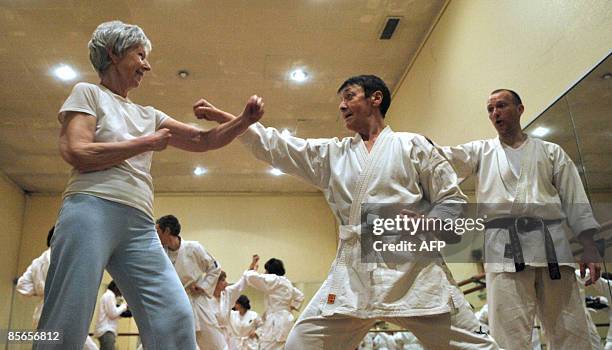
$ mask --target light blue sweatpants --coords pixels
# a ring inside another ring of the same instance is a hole
[[[143,212],[135,208],[89,195],[77,194],[65,198],[60,211],[51,245],[51,260],[45,286],[45,302],[38,329],[47,331],[61,330],[63,334],[63,344],[35,344],[34,349],[82,350],[95,307],[98,291],[105,267],[113,278],[124,296],[136,321],[144,347],[148,350],[192,350],[196,348],[193,312],[183,287],[157,236],[154,222]]]

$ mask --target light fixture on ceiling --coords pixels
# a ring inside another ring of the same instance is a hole
[[[61,64],[53,70],[53,74],[58,78],[63,81],[69,81],[74,79],[78,76],[77,75],[76,71],[71,67],[65,64]]]
[[[270,174],[274,175],[275,176],[279,176],[285,174],[282,171],[276,168],[272,168],[271,170],[270,168]]]
[[[195,168],[193,172],[195,176],[200,176],[206,173],[207,171],[207,169],[199,166]]]
[[[611,79],[612,77],[612,73],[608,72],[602,75],[602,79],[607,80]]]
[[[544,127],[538,127],[531,131],[531,135],[537,137],[542,137],[548,134],[550,130],[551,129]]]
[[[300,68],[293,70],[289,75],[290,79],[297,82],[303,82],[307,80],[308,78],[308,73],[302,69]]]
[[[186,79],[190,75],[189,71],[182,69],[184,70],[179,70],[177,73],[178,77],[182,79]]]

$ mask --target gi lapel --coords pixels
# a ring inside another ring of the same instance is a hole
[[[523,156],[521,160],[521,169],[514,193],[514,199],[511,214],[519,216],[529,211],[526,207],[528,204],[528,195],[530,188],[530,184],[537,179],[531,178],[535,173],[533,168],[537,162],[532,158],[536,156],[535,147],[535,143],[528,138],[522,146],[524,155],[531,155],[529,156]]]
[[[379,135],[372,148],[369,154],[368,153],[364,142],[359,135],[359,141],[361,145],[358,149],[360,160],[365,161],[363,168],[352,194],[352,200],[349,219],[349,225],[359,225],[361,221],[361,205],[364,201],[367,194],[369,182],[374,175],[379,163],[383,160],[382,154],[383,154],[387,144],[392,138],[393,132],[389,126],[386,126]]]
[[[356,135],[354,142],[358,143],[356,148],[357,156],[362,166],[362,171],[352,191],[352,200],[349,217],[348,225],[342,225],[339,229],[339,235],[340,241],[337,256],[334,264],[332,268],[329,292],[327,296],[327,301],[322,311],[323,316],[327,316],[333,314],[335,310],[336,297],[341,293],[344,293],[343,288],[345,287],[346,279],[349,278],[349,269],[356,268],[359,275],[371,271],[376,267],[376,263],[361,263],[360,259],[361,249],[359,249],[359,238],[361,227],[361,205],[366,197],[369,183],[377,166],[382,159],[382,154],[388,141],[393,133],[388,125],[379,135],[369,155],[365,144],[360,135]],[[367,292],[360,298],[368,298]]]
[[[505,189],[508,194],[515,196],[516,192],[517,184],[517,177],[513,173],[500,140],[497,137],[494,142],[495,148],[495,152],[497,160],[497,169],[500,176]]]

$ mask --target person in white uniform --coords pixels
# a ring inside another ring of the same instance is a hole
[[[246,270],[236,283],[230,285],[227,281],[227,277],[225,272],[222,270],[213,293],[213,298],[208,299],[211,305],[210,309],[214,310],[214,315],[220,330],[223,335],[229,349],[236,349],[243,343],[241,340],[235,341],[237,336],[242,337],[242,325],[238,326],[236,323],[232,323],[232,319],[235,322],[241,317],[237,317],[232,309],[235,305],[240,295],[247,286],[245,275],[246,275]],[[248,270],[254,269],[257,263],[253,258]],[[249,341],[245,344],[251,344]]]
[[[361,252],[360,239],[361,207],[363,203],[400,203],[423,207],[433,207],[426,215],[442,219],[456,217],[456,213],[450,215],[440,208],[446,205],[466,203],[466,198],[459,189],[456,175],[451,166],[423,136],[406,132],[397,133],[385,124],[384,117],[391,102],[391,95],[385,83],[377,76],[363,75],[347,79],[338,90],[340,98],[339,110],[347,129],[355,133],[353,137],[322,139],[305,139],[284,135],[274,128],[267,128],[258,123],[251,126],[239,139],[258,158],[321,189],[339,224],[339,237],[338,252],[327,279],[300,316],[287,340],[286,349],[354,349],[378,319],[389,321],[412,331],[426,347],[438,349],[498,349],[495,341],[487,335],[477,334],[478,322],[461,292],[455,285],[448,268],[441,259],[418,260],[402,264],[366,263],[360,260]],[[216,108],[203,98],[194,107],[195,116],[223,123],[230,122],[235,117]]]
[[[397,350],[399,349],[394,336],[391,332],[385,332],[378,332],[374,338],[374,349],[379,350]]]
[[[595,312],[599,311],[587,307],[586,302],[584,303],[586,313],[589,327],[589,335],[592,346],[591,349],[595,350],[599,350],[603,348],[606,350],[612,350],[612,343],[609,342],[612,338],[612,328],[609,327],[606,339],[605,347],[602,346],[600,336],[591,316],[590,311],[591,309]],[[594,284],[593,282],[590,287],[591,294],[605,298],[605,303],[612,299],[612,295],[610,294],[611,282],[602,275]],[[586,276],[581,276],[579,271],[576,271],[576,276],[581,297],[582,300],[586,301],[586,291],[585,284],[590,278],[590,274],[587,270]],[[612,321],[612,307],[603,305],[607,310],[609,322]],[[610,276],[606,274],[606,277]]]
[[[229,326],[228,328],[231,340],[230,341],[230,350],[259,350],[259,344],[256,332],[258,328],[262,325],[262,321],[257,312],[251,310],[250,301],[246,295],[240,295],[236,301],[234,307],[229,316]]]
[[[174,215],[166,215],[159,218],[156,222],[156,227],[160,240],[168,255],[189,298],[195,321],[195,329],[196,341],[200,350],[215,349],[225,349],[227,345],[225,338],[218,324],[215,314],[215,310],[210,300],[213,296],[221,271],[220,265],[214,258],[199,242],[184,240],[180,237],[181,227],[179,220]]]
[[[99,340],[100,346],[100,350],[115,350],[116,337],[117,337],[118,322],[122,314],[128,309],[128,305],[123,302],[119,304],[117,298],[121,296],[121,293],[114,281],[111,281],[99,301],[98,306],[98,311],[94,335]]]
[[[489,333],[489,327],[488,304],[484,304],[475,314],[481,325],[481,331]],[[532,331],[532,345],[531,350],[541,350],[541,343],[539,331],[537,325],[537,318]]]
[[[294,287],[290,280],[284,276],[285,272],[284,264],[281,260],[274,258],[269,259],[264,265],[265,273],[261,273],[257,272],[259,256],[254,254],[252,266],[255,267],[245,272],[244,277],[248,285],[264,293],[264,304],[265,310],[263,316],[263,323],[259,331],[259,337],[260,349],[265,350],[283,350],[288,335],[293,325],[294,318],[292,311],[299,309],[304,299],[304,295],[298,288]]]
[[[373,350],[374,348],[374,339],[376,334],[373,332],[368,332],[364,337],[357,349],[360,350]]]
[[[205,130],[176,120],[156,108],[135,103],[128,98],[130,92],[140,86],[146,73],[152,69],[150,64],[151,42],[140,27],[117,21],[101,23],[95,30],[88,44],[90,60],[100,79],[98,84],[78,82],[61,108],[58,117],[61,124],[59,148],[62,158],[72,166],[71,175],[64,193],[51,246],[51,257],[45,289],[45,303],[38,326],[39,330],[63,330],[62,344],[35,342],[34,349],[73,349],[84,343],[93,314],[104,269],[108,271],[129,303],[144,346],[148,350],[192,350],[196,348],[194,325],[188,297],[157,237],[153,212],[153,181],[150,170],[154,152],[165,150],[169,145],[185,151],[204,152],[220,148],[228,144],[251,124],[261,118],[263,112],[255,97],[250,99],[241,117],[210,130]]]
[[[416,337],[411,332],[401,331],[396,331],[394,336],[397,346],[399,350],[423,350],[423,347]]]
[[[33,319],[34,328],[38,324],[44,303],[44,289],[47,273],[49,266],[50,252],[50,248],[48,248],[37,258],[33,260],[26,270],[24,274],[18,279],[16,288],[17,292],[24,296],[33,297],[40,297],[40,301],[34,310]],[[47,242],[47,247],[50,247],[50,243],[54,232],[54,226],[48,231]]]
[[[605,343],[604,350],[612,350],[612,305],[612,274],[607,273],[603,273],[601,278],[597,282],[594,286],[597,291],[608,299],[608,315],[609,325]]]
[[[590,347],[587,320],[574,273],[575,260],[570,249],[569,238],[575,238],[584,246],[584,252],[580,265],[583,276],[586,268],[591,271],[591,278],[586,284],[594,283],[600,275],[599,255],[592,238],[600,227],[594,218],[576,167],[568,155],[558,145],[531,137],[521,131],[520,120],[524,107],[518,94],[512,90],[500,89],[492,92],[487,101],[488,117],[498,133],[496,138],[471,142],[454,147],[441,147],[442,151],[450,161],[462,180],[472,175],[477,178],[476,199],[478,203],[478,215],[487,219],[485,237],[485,266],[491,335],[498,341],[501,347],[512,349],[526,349],[531,347],[532,330],[536,312],[552,349],[585,349]]]
[[[40,298],[40,301],[36,307],[33,314],[33,326],[37,328],[44,304],[44,295],[45,283],[50,261],[50,248],[48,248],[37,258],[33,260],[26,270],[26,272],[18,279],[16,287],[17,292],[28,297],[36,297]],[[91,337],[87,336],[83,350],[97,350],[98,347]],[[55,227],[51,227],[48,233],[46,242],[48,247],[50,247],[52,237],[53,237]]]

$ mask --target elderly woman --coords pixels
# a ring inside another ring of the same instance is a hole
[[[291,311],[299,309],[304,299],[304,295],[300,290],[293,286],[290,280],[285,277],[285,270],[283,262],[281,260],[274,258],[269,259],[264,265],[265,271],[264,275],[257,271],[259,256],[254,254],[252,266],[255,268],[245,272],[244,277],[248,285],[264,293],[264,299],[265,309],[262,327],[258,330],[261,350],[283,350],[288,335],[293,325],[294,318]]]
[[[177,121],[155,108],[136,104],[128,98],[128,93],[140,85],[146,72],[152,70],[148,60],[152,45],[140,27],[115,21],[102,24],[95,30],[89,43],[90,60],[100,77],[100,84],[78,83],[60,110],[59,119],[61,123],[60,154],[73,168],[63,199],[51,248],[51,258],[46,287],[45,305],[38,328],[42,330],[62,330],[63,344],[35,344],[36,349],[77,349],[85,342],[103,272],[105,267],[116,282],[130,306],[146,350],[173,349],[187,350],[196,348],[193,316],[187,295],[157,237],[153,215],[153,188],[150,168],[153,151],[162,151],[169,145],[188,151],[203,152],[225,146],[263,115],[262,99],[253,96],[236,122],[205,131]]]

